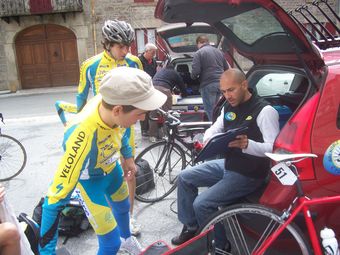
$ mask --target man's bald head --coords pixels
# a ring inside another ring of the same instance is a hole
[[[220,84],[220,90],[223,95],[229,103],[229,104],[233,106],[237,106],[241,104],[249,99],[251,95],[249,91],[248,90],[248,84],[245,76],[243,72],[238,69],[232,68],[227,70],[221,75]]]
[[[230,68],[223,73],[221,77],[221,80],[227,79],[231,82],[235,83],[240,84],[246,80],[246,77],[244,73],[238,69],[234,68]]]

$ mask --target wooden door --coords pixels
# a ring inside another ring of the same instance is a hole
[[[76,85],[78,83],[79,75],[79,67],[75,34],[68,29],[57,25],[48,24],[46,25],[37,25],[24,30],[19,34],[16,40],[16,50],[21,83],[23,89],[60,86]]]

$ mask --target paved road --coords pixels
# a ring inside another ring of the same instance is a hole
[[[56,114],[54,106],[54,102],[59,99],[62,99],[69,102],[74,102],[75,98],[75,88],[59,88],[47,90],[33,90],[23,91],[13,94],[0,94],[0,111],[4,115],[6,125],[2,126],[2,131],[7,134],[12,135],[20,140],[26,148],[28,156],[27,166],[21,174],[12,180],[4,184],[7,188],[7,196],[13,206],[16,213],[25,212],[30,215],[40,198],[45,195],[48,185],[52,178],[62,153],[61,144],[63,132],[63,127]],[[135,209],[135,215],[139,223],[142,223],[143,230],[139,240],[144,247],[157,240],[162,239],[169,243],[171,238],[180,231],[181,227],[177,220],[177,215],[170,211],[170,205],[175,199],[176,194],[174,191],[166,200],[153,204],[148,204],[136,202]],[[74,254],[91,255],[96,254],[97,246],[97,241],[93,231],[90,230],[83,233],[78,237],[70,238],[65,246]],[[137,125],[137,153],[148,143],[140,138],[140,132],[139,125]],[[64,239],[62,236],[59,241],[59,247]]]

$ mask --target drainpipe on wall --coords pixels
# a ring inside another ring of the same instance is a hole
[[[96,29],[96,17],[94,7],[94,0],[91,0],[91,7],[92,23],[92,31],[94,46],[94,55],[97,55],[97,46]]]

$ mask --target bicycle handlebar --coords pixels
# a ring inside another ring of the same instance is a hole
[[[172,126],[177,126],[182,123],[181,122],[178,118],[174,116],[174,113],[179,113],[175,111],[173,111],[171,110],[167,112],[163,110],[160,108],[158,109],[156,109],[160,112],[167,118],[172,120],[174,122],[169,122],[169,125]]]

